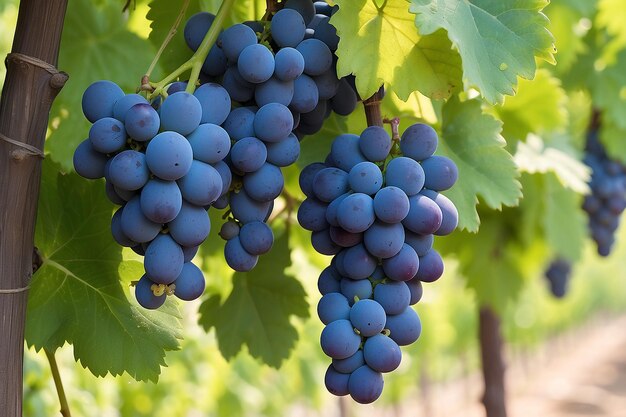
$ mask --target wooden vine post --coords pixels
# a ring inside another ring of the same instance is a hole
[[[22,407],[24,335],[28,287],[37,258],[34,254],[34,237],[44,144],[50,109],[54,99],[69,77],[56,69],[67,0],[21,0],[17,25],[11,54],[6,57],[7,73],[0,102],[0,406],[1,414],[6,417],[22,417]]]
[[[484,390],[482,401],[485,408],[487,417],[507,417],[506,405],[505,384],[505,363],[503,357],[503,348],[504,344],[501,332],[500,320],[497,314],[490,307],[482,306],[479,312],[479,335],[483,376],[484,380]]]

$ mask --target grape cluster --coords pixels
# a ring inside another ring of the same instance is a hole
[[[226,240],[224,255],[230,267],[238,271],[249,271],[257,264],[258,257],[271,249],[274,237],[271,229],[266,223],[271,213],[274,201],[282,192],[284,180],[281,168],[293,164],[299,156],[301,136],[318,132],[331,110],[341,114],[350,114],[357,104],[356,94],[346,79],[337,79],[334,53],[339,40],[329,18],[335,9],[324,2],[313,3],[309,0],[288,0],[269,22],[248,22],[231,26],[222,31],[209,53],[202,68],[202,81],[222,85],[232,100],[234,108],[222,123],[233,144],[226,161],[231,171],[232,189],[212,204],[219,209],[229,208],[229,219],[222,225],[220,236]],[[216,17],[210,13],[202,12],[192,16],[185,25],[184,35],[187,44],[193,51],[197,50]]]
[[[307,196],[298,211],[298,221],[302,227],[312,232],[311,239],[313,247],[320,253],[334,256],[330,265],[320,275],[318,285],[322,297],[318,305],[318,314],[325,327],[321,336],[321,348],[332,360],[325,377],[326,388],[335,395],[351,395],[358,403],[371,403],[379,397],[383,388],[382,373],[392,371],[399,366],[402,354],[399,346],[412,344],[421,334],[421,321],[412,306],[422,297],[422,282],[433,282],[442,275],[444,266],[441,256],[432,246],[434,235],[447,235],[457,227],[458,213],[453,203],[440,192],[449,188],[457,181],[458,171],[453,161],[446,157],[433,155],[439,142],[436,132],[427,125],[418,123],[407,128],[399,141],[393,141],[384,128],[376,126],[367,127],[360,135],[344,134],[335,138],[325,162],[311,164],[304,168],[299,178],[302,191]]]
[[[555,258],[550,264],[545,273],[545,276],[549,283],[551,292],[555,297],[560,298],[564,297],[567,292],[569,280],[571,275],[571,262],[562,258]]]
[[[587,138],[584,161],[592,170],[592,176],[589,184],[592,193],[585,198],[583,206],[589,217],[589,228],[591,236],[596,243],[598,254],[602,256],[608,256],[615,241],[614,234],[619,225],[620,216],[626,207],[626,167],[617,161],[608,157],[603,146],[599,140],[597,129],[590,129]]]
[[[172,294],[183,300],[197,299],[204,292],[205,282],[202,271],[191,262],[210,230],[210,222],[207,210],[210,205],[229,190],[231,179],[230,167],[223,161],[232,146],[228,133],[220,126],[230,113],[231,103],[227,90],[216,84],[205,84],[191,94],[184,91],[185,83],[171,84],[168,98],[150,103],[140,94],[124,94],[121,88],[111,81],[96,81],[87,88],[82,99],[83,113],[92,124],[88,137],[75,150],[73,161],[77,173],[88,179],[106,178],[106,195],[115,204],[121,206],[113,215],[111,223],[112,234],[117,243],[133,250],[144,257],[145,272],[136,285],[135,294],[139,303],[146,308],[155,309],[163,304],[167,295]]]

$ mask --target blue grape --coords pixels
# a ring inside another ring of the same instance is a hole
[[[199,12],[190,17],[187,21],[184,28],[184,38],[186,43],[191,50],[196,51],[202,42],[213,22],[216,16],[207,12]]]
[[[129,238],[135,242],[139,243],[150,242],[158,235],[161,230],[161,225],[150,220],[144,215],[141,209],[140,200],[140,196],[136,196],[127,202],[123,209],[121,219],[121,225],[123,233]]]
[[[369,337],[381,332],[385,328],[386,316],[383,307],[375,301],[370,299],[362,299],[356,302],[355,302],[350,311],[350,321],[355,328],[360,332],[361,336]]]
[[[416,252],[411,246],[404,244],[401,250],[395,255],[382,261],[382,267],[387,277],[396,281],[407,281],[419,274],[418,269],[421,269],[420,260]]]
[[[193,94],[182,91],[169,95],[164,101],[160,108],[161,126],[162,130],[178,132],[182,135],[187,135],[194,131],[201,123],[203,115],[203,108],[199,100]]]
[[[98,120],[91,126],[89,133],[89,138],[93,149],[101,153],[106,154],[116,152],[124,146],[126,142],[126,131],[122,122],[110,117],[106,117]]]
[[[325,385],[328,391],[333,394],[337,396],[344,396],[349,394],[348,385],[350,376],[349,374],[341,373],[335,370],[332,364],[327,368],[325,375]]]
[[[331,51],[335,51],[337,49],[339,41],[340,40],[336,32],[336,28],[332,25],[328,19],[321,21],[315,29],[314,38],[319,40],[325,43]]]
[[[410,305],[414,305],[420,301],[423,295],[423,288],[422,283],[418,278],[414,278],[406,282],[411,294]]]
[[[341,247],[334,243],[331,239],[329,229],[325,229],[313,232],[311,236],[311,243],[314,249],[319,253],[326,255],[333,255],[337,253],[341,250]]]
[[[409,197],[409,202],[410,206],[408,214],[403,220],[402,222],[405,227],[412,232],[424,235],[432,234],[439,230],[442,224],[443,216],[442,210],[440,208],[434,201],[422,194],[418,194]]]
[[[367,299],[371,297],[373,292],[372,285],[370,281],[366,279],[360,280],[354,280],[347,278],[342,278],[340,281],[340,286],[341,292],[348,300],[351,306],[355,303],[357,297],[360,300]]]
[[[324,295],[317,304],[317,312],[320,319],[324,324],[328,324],[334,321],[343,319],[348,321],[350,313],[350,306],[345,296],[337,292],[333,292]]]
[[[345,78],[342,78],[339,83],[336,94],[333,97],[330,102],[332,110],[339,115],[344,116],[350,115],[356,107],[358,100],[357,95]]]
[[[359,142],[359,148],[364,156],[370,161],[384,161],[388,156],[392,146],[391,138],[384,128],[377,126],[370,126],[364,130],[361,134]]]
[[[236,141],[246,137],[255,137],[255,132],[254,127],[255,111],[253,111],[247,107],[240,107],[232,110],[225,121],[222,126],[228,133],[231,138]]]
[[[422,161],[421,164],[425,174],[425,187],[431,190],[438,191],[443,191],[452,187],[458,178],[458,169],[454,161],[446,157],[434,155]]]
[[[206,83],[197,88],[193,94],[198,100],[201,106],[201,124],[210,123],[216,125],[221,125],[227,118],[231,110],[231,100],[229,94],[221,85],[213,83]]]
[[[350,376],[348,386],[351,397],[356,401],[362,404],[366,404],[374,402],[381,394],[383,389],[384,383],[381,373],[375,371],[365,364],[353,372]]]
[[[186,301],[191,301],[200,297],[204,291],[205,287],[205,281],[203,273],[197,266],[190,262],[186,262],[183,266],[180,274],[173,283],[175,286],[174,295],[180,299]]]
[[[440,278],[443,273],[444,269],[444,264],[442,259],[439,253],[435,249],[431,249],[428,253],[420,258],[419,269],[415,277],[424,282],[433,282]]]
[[[139,304],[143,307],[147,309],[156,309],[160,307],[165,303],[166,299],[165,293],[159,296],[155,296],[151,288],[155,283],[150,280],[146,275],[143,275],[137,283],[135,287],[135,296]]]
[[[350,357],[359,349],[361,341],[361,337],[354,332],[353,327],[350,321],[343,319],[330,322],[322,331],[320,340],[322,349],[326,355],[334,359],[344,359]]]
[[[127,190],[117,186],[113,185],[113,188],[115,192],[119,197],[125,201],[128,201],[133,198],[137,194],[136,190]]]
[[[230,137],[226,131],[221,127],[214,124],[207,123],[201,125],[187,137],[192,149],[194,159],[210,164],[214,164],[223,160],[229,152],[231,145]]]
[[[285,167],[291,165],[297,161],[300,153],[300,143],[297,137],[291,132],[286,139],[276,143],[266,143],[267,153],[267,162],[280,167]]]
[[[224,252],[225,260],[230,267],[236,271],[243,272],[249,271],[255,267],[258,261],[258,256],[248,253],[243,247],[238,236],[226,241]]]
[[[351,247],[345,251],[344,259],[343,260],[344,266],[349,266],[346,270],[346,276],[351,279],[364,279],[369,277],[375,271],[377,264],[377,259],[370,255],[362,244],[358,244],[352,247]]]
[[[319,92],[315,81],[310,77],[304,74],[302,74],[294,80],[294,93],[290,104],[290,108],[300,113],[306,113],[312,111],[317,105],[319,101]]]
[[[127,94],[116,101],[113,107],[113,117],[117,119],[122,122],[125,122],[125,118],[130,108],[137,104],[149,104],[147,100],[142,96],[138,94]]]
[[[229,204],[229,196],[228,191],[224,194],[213,203],[212,206],[218,209],[225,209]]]
[[[379,167],[373,163],[365,161],[367,162],[361,162],[355,165],[349,172],[349,183],[352,190],[358,193],[363,193],[369,195],[374,195],[380,190],[383,183],[383,176]]]
[[[405,192],[397,187],[389,186],[381,189],[377,192],[374,198],[374,210],[377,218],[386,223],[398,223],[405,219],[409,213],[410,209],[410,201]]]
[[[393,159],[387,164],[385,176],[387,186],[395,186],[403,190],[409,197],[420,192],[424,185],[425,177],[424,172],[420,164],[410,158],[404,157],[398,157]]]
[[[300,188],[304,194],[308,197],[314,196],[313,188],[314,178],[317,173],[323,169],[328,167],[322,163],[317,162],[308,165],[300,172],[299,179],[299,184]]]
[[[366,340],[363,348],[364,358],[367,365],[375,371],[382,372],[390,372],[396,369],[400,364],[402,358],[402,354],[399,345],[389,337],[383,334],[378,334],[371,337]]]
[[[138,244],[125,235],[121,225],[121,218],[123,210],[123,207],[119,207],[114,214],[111,220],[111,230],[112,236],[117,243],[121,246],[128,247],[132,247]]]
[[[151,105],[144,103],[139,103],[130,108],[127,112],[125,118],[125,128],[128,135],[136,141],[145,142],[151,139],[159,132],[160,124],[160,119],[158,114]]]
[[[223,224],[220,230],[219,235],[225,240],[229,240],[239,235],[240,231],[240,226],[234,221],[230,220]]]
[[[314,80],[318,89],[319,100],[328,100],[335,96],[336,93],[339,86],[339,80],[337,77],[336,70],[333,65],[328,70],[321,74],[313,77],[313,81]]]
[[[230,194],[230,208],[234,217],[244,224],[253,221],[264,221],[271,209],[271,202],[263,202],[252,199],[244,190],[242,190],[236,193],[232,192]]]
[[[282,81],[292,81],[299,77],[304,72],[304,59],[299,51],[294,48],[288,47],[283,47],[275,54],[275,76]]]
[[[432,156],[436,149],[438,144],[438,137],[436,131],[430,126],[425,124],[417,123],[406,128],[401,137],[400,144],[400,149],[405,156],[417,161],[422,161]]]
[[[181,91],[185,91],[188,85],[189,84],[185,81],[178,81],[171,83],[167,89],[168,96],[169,95],[173,94]]]
[[[353,233],[346,231],[340,227],[331,226],[329,229],[329,234],[332,241],[339,246],[347,248],[357,245],[363,241],[363,233]]]
[[[241,77],[236,66],[231,66],[226,69],[222,82],[223,86],[233,101],[234,100],[240,102],[246,102],[252,99],[254,95],[254,89],[252,84],[244,80]]]
[[[337,271],[333,266],[328,266],[321,272],[318,281],[318,289],[322,295],[335,292],[340,292],[340,281],[341,277]]]
[[[185,137],[176,132],[171,131],[167,131],[159,134],[152,139],[148,144],[146,151],[145,157],[148,167],[153,174],[163,180],[176,180],[182,177],[188,173],[191,167],[193,159],[193,152],[191,146]]]
[[[209,76],[215,77],[220,76],[224,74],[227,68],[228,60],[222,49],[215,43],[211,48],[203,64],[202,69],[203,73]],[[219,37],[218,40],[219,43]]]
[[[230,62],[237,62],[240,54],[247,46],[257,44],[257,37],[255,32],[249,27],[243,24],[236,24],[223,31],[220,37],[221,48]]]
[[[289,47],[294,47],[300,43],[304,38],[306,26],[303,17],[297,11],[288,8],[278,11],[271,20],[271,29],[272,37],[275,43],[282,48]]]
[[[226,197],[227,200],[227,195],[229,191],[232,180],[232,174],[229,166],[223,161],[220,161],[212,165],[219,174],[222,180],[222,194],[219,198]],[[216,205],[218,200],[212,204],[217,208],[221,208]]]
[[[126,200],[119,196],[115,190],[115,186],[109,181],[105,181],[105,191],[108,198],[111,202],[117,205],[121,205],[125,204]]]
[[[201,207],[196,206],[183,201],[182,207],[177,217],[168,224],[169,232],[173,239],[182,246],[196,246],[201,244],[206,238],[210,231],[210,220],[206,211]]]
[[[373,200],[367,194],[359,193],[354,193],[344,198],[337,208],[337,221],[342,228],[352,233],[359,233],[364,232],[374,223],[375,219]]]
[[[267,149],[264,143],[260,140],[254,137],[247,137],[239,140],[233,145],[230,154],[230,158],[233,166],[241,172],[253,172],[259,170],[267,160]]]
[[[243,179],[243,186],[247,194],[254,199],[260,201],[272,201],[281,194],[284,184],[284,179],[280,168],[268,163],[264,163],[257,171],[245,175]]]
[[[137,190],[144,186],[147,182],[150,174],[148,169],[147,158],[143,153],[131,150],[125,150],[115,156],[111,161],[109,168],[109,180],[116,186],[128,190]]]
[[[161,234],[154,239],[148,246],[145,252],[144,264],[147,276],[155,283],[167,285],[175,281],[181,272],[184,262],[184,255],[181,246],[172,239],[170,235],[165,234]]]
[[[432,200],[438,205],[442,212],[442,220],[441,225],[437,231],[433,234],[440,236],[447,235],[453,232],[456,228],[458,224],[458,212],[453,202],[443,195],[431,190],[425,190],[421,193]]]
[[[359,136],[351,134],[343,134],[336,137],[333,141],[330,154],[336,166],[344,171],[349,172],[358,163],[366,161],[366,159],[360,151],[359,142]]]
[[[263,106],[270,103],[278,103],[287,106],[291,103],[294,92],[294,84],[292,80],[284,81],[274,77],[272,77],[255,88],[255,101],[258,106]]]
[[[184,263],[191,262],[197,253],[199,249],[199,246],[183,246],[182,248],[184,257]]]
[[[348,174],[343,170],[336,168],[323,168],[314,176],[313,183],[313,191],[316,197],[325,202],[330,202],[341,195],[347,192],[349,188],[348,183]]]
[[[315,76],[320,75],[327,71],[331,66],[333,61],[332,57],[332,53],[325,43],[317,39],[306,39],[300,42],[296,48],[302,55],[304,59],[304,73],[311,76]]]
[[[113,116],[113,110],[115,103],[125,95],[123,91],[118,85],[111,81],[105,80],[93,82],[85,91],[82,97],[82,109],[85,116],[90,122],[94,123],[100,119]]]
[[[363,350],[359,349],[356,353],[349,357],[344,359],[332,359],[332,367],[338,372],[345,374],[349,374],[353,372],[357,369],[365,364]]]
[[[327,204],[324,203],[314,198],[306,198],[301,204],[298,210],[297,217],[299,224],[305,229],[314,232],[323,230],[329,227],[328,223],[326,220],[326,214]]]
[[[337,216],[339,207],[343,200],[352,194],[348,192],[341,195],[333,199],[328,205],[326,212],[326,220],[331,226],[338,227],[340,226]]]
[[[434,240],[434,236],[432,234],[422,235],[414,233],[409,230],[405,230],[405,242],[413,248],[419,256],[423,256],[432,248]]]
[[[82,141],[76,149],[73,156],[73,166],[77,173],[81,176],[88,179],[97,179],[105,176],[105,169],[108,159],[105,155],[95,150],[92,145],[90,139]]]
[[[257,221],[247,223],[242,226],[239,235],[240,242],[243,248],[249,253],[253,255],[260,255],[268,252],[272,247],[274,240],[274,236],[271,228],[264,222]]]
[[[398,345],[403,346],[412,344],[418,339],[421,333],[421,323],[418,314],[411,307],[407,307],[403,312],[397,315],[388,316],[384,327],[390,331],[389,337],[395,341]]]
[[[405,235],[403,225],[398,223],[392,224],[383,223],[377,221],[364,233],[364,244],[368,251],[373,255],[380,258],[389,258],[397,254],[403,247]]]
[[[324,1],[314,1],[314,6],[316,14],[322,14],[329,17],[334,13],[333,10],[335,8]]]
[[[178,214],[182,206],[182,197],[181,192],[175,181],[165,181],[157,179],[153,179],[148,181],[141,191],[140,200],[141,208],[144,215],[153,222],[163,224],[172,221]]]
[[[568,260],[561,258],[555,258],[550,264],[545,273],[545,276],[549,283],[551,292],[555,297],[560,298],[564,297],[567,292],[571,271],[571,264]]]
[[[319,100],[315,108],[311,111],[306,113],[301,113],[300,118],[299,131],[305,134],[313,134],[320,130],[327,115],[327,100]]]
[[[306,25],[310,23],[313,18],[315,14],[315,8],[312,2],[308,0],[286,0],[284,7],[286,9],[292,9],[298,12],[303,18]]]
[[[178,185],[185,200],[198,206],[208,206],[221,196],[223,183],[220,175],[218,171],[210,165],[193,159],[190,169],[187,174],[178,180]]]
[[[237,67],[241,76],[247,81],[255,84],[259,84],[269,80],[274,72],[274,56],[270,50],[265,46],[261,44],[252,44],[243,49],[238,59]]]
[[[402,313],[410,304],[412,292],[406,282],[399,281],[380,282],[374,289],[374,300],[378,302],[383,308],[388,316]]]
[[[331,264],[336,270],[340,277],[341,278],[345,277],[347,274],[346,270],[344,266],[344,261],[346,250],[340,250],[331,260]],[[353,302],[352,297],[347,296]],[[372,288],[370,284],[370,290]],[[358,298],[363,298],[362,296]]]
[[[293,116],[287,107],[279,103],[270,103],[260,107],[254,118],[253,126],[257,137],[262,140],[268,142],[278,142],[284,140],[291,132],[293,128]]]

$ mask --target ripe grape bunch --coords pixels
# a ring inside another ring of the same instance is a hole
[[[231,179],[230,169],[223,160],[229,152],[231,143],[228,133],[220,126],[230,113],[231,104],[227,91],[217,84],[204,84],[192,94],[180,90],[186,84],[172,84],[169,89],[170,94],[164,101],[156,100],[152,104],[139,94],[125,94],[120,87],[111,81],[96,81],[87,88],[82,99],[83,113],[92,124],[88,137],[75,150],[73,161],[78,174],[89,179],[106,178],[106,195],[113,203],[121,206],[114,214],[111,221],[111,231],[116,242],[144,256],[145,273],[136,284],[135,295],[139,304],[146,308],[155,309],[164,303],[167,295],[174,295],[183,300],[197,299],[204,292],[205,282],[202,271],[191,262],[210,230],[210,222],[207,210],[212,203],[229,190]]]
[[[545,276],[549,283],[551,292],[555,297],[560,298],[564,297],[567,292],[569,280],[571,275],[571,262],[562,258],[556,258],[551,263],[545,273]]]
[[[626,207],[626,167],[617,161],[610,159],[598,138],[598,128],[592,128],[588,133],[584,161],[592,170],[592,176],[589,185],[591,189],[591,194],[586,196],[582,207],[589,217],[589,228],[591,236],[596,243],[598,254],[602,256],[609,256],[615,240],[614,234],[619,225],[620,216]]]
[[[408,345],[416,341],[421,333],[420,319],[412,306],[422,297],[422,282],[433,282],[442,275],[444,267],[440,254],[432,248],[434,235],[449,235],[458,225],[458,213],[453,203],[440,192],[448,189],[457,181],[458,171],[453,161],[446,157],[434,155],[438,142],[437,134],[430,126],[418,123],[407,128],[400,139],[394,124],[394,141],[384,128],[376,126],[367,127],[360,135],[343,134],[335,138],[325,162],[309,164],[300,174],[300,186],[306,197],[298,212],[298,220],[302,227],[312,232],[311,239],[313,247],[320,253],[334,256],[330,265],[320,275],[318,285],[322,297],[318,305],[318,315],[326,326],[321,335],[321,348],[333,360],[326,373],[325,383],[328,390],[335,395],[350,395],[359,403],[371,403],[379,397],[383,388],[383,373],[392,371],[400,365],[402,354],[399,346]]]

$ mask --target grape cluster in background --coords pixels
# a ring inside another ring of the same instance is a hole
[[[589,229],[592,239],[596,242],[598,255],[609,256],[615,241],[615,233],[619,225],[620,217],[626,206],[626,167],[617,161],[610,159],[598,137],[598,129],[593,127],[588,131],[584,161],[592,170],[592,175],[590,183],[591,193],[585,197],[583,208],[589,218]]]
[[[371,125],[359,135],[343,134],[335,138],[326,161],[310,164],[300,174],[300,187],[307,197],[298,210],[298,220],[302,227],[312,232],[311,243],[320,254],[333,256],[331,263],[320,275],[318,285],[322,297],[318,305],[318,314],[325,327],[321,336],[321,348],[332,360],[325,377],[326,388],[335,395],[351,395],[358,403],[371,403],[379,397],[383,388],[383,373],[392,371],[398,367],[402,356],[400,346],[411,344],[419,338],[421,331],[420,319],[411,305],[416,304],[422,296],[422,282],[433,282],[443,274],[443,259],[433,247],[434,235],[447,235],[457,227],[458,213],[453,203],[440,192],[449,188],[457,181],[458,171],[453,161],[446,157],[434,155],[438,142],[437,134],[430,126],[418,123],[408,127],[400,138],[393,140],[384,128]]]
[[[572,265],[570,261],[559,257],[558,257],[552,261],[545,272],[545,276],[549,284],[550,290],[554,297],[558,298],[562,298],[566,295],[571,274]]]

